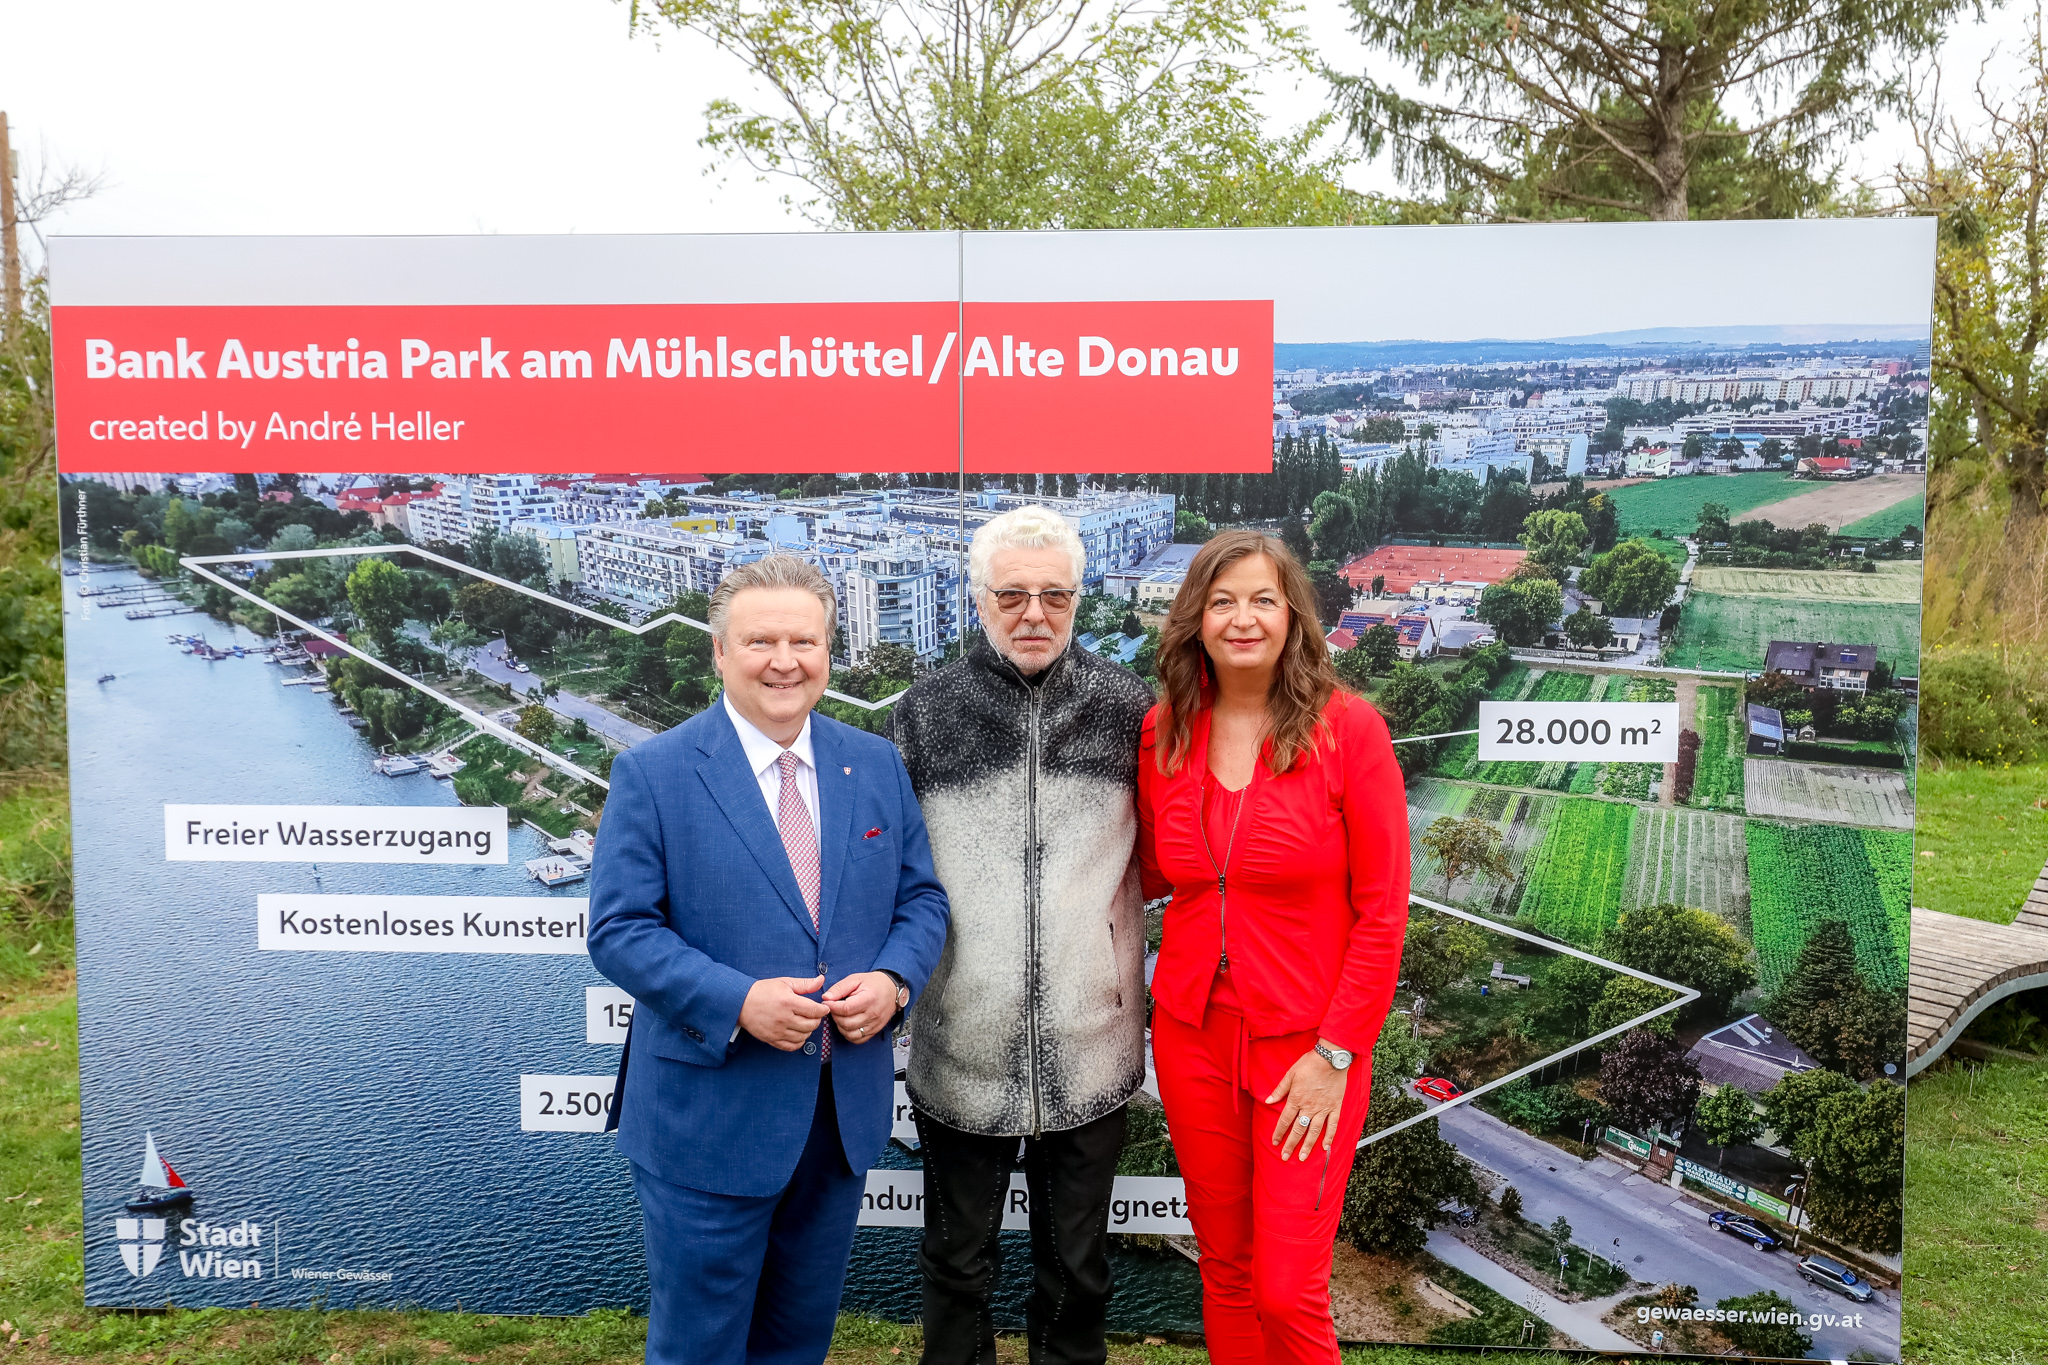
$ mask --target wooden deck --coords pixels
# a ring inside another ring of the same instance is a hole
[[[2048,987],[2048,867],[2044,869],[2014,925],[2005,926],[1918,908],[1912,908],[1908,1005],[1908,1040],[1906,1074],[1911,1076],[1936,1059],[1977,1015],[1999,1000],[2020,991]]]

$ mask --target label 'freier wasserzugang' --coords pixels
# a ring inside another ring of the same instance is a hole
[[[506,864],[507,816],[503,806],[340,806],[167,804],[163,807],[166,861],[258,862]]]

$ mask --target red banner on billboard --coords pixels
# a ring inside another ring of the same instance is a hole
[[[598,467],[931,472],[969,469],[1028,471],[1137,468],[1195,472],[1261,471],[1271,466],[1272,305],[1267,300],[1085,303],[899,303],[306,307],[55,307],[53,316],[60,461],[66,473],[204,467],[470,472]]]

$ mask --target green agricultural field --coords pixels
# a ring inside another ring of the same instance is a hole
[[[1926,908],[2001,924],[2011,924],[2048,857],[2048,764],[1989,768],[1966,764],[1927,765],[1918,776],[1914,902]]]
[[[1608,490],[1619,515],[1621,536],[1648,535],[1653,530],[1662,529],[1672,539],[1691,534],[1697,525],[1700,508],[1709,501],[1727,506],[1734,517],[1811,489],[1783,473],[1758,471],[1725,476],[1691,476],[1662,479]]]
[[[1874,561],[1875,571],[1783,570],[1702,565],[1695,570],[1692,590],[1724,596],[1759,596],[1789,598],[1814,598],[1919,604],[1922,596],[1922,565],[1918,560]]]
[[[1925,522],[1925,496],[1921,494],[1908,498],[1843,527],[1842,534],[1853,536],[1876,537],[1890,537],[1907,528],[1922,528]]]
[[[1904,989],[1906,978],[1906,943],[1909,908],[1911,836],[1908,832],[1864,830],[1818,825],[1791,826],[1751,819],[1747,826],[1747,855],[1752,933],[1766,992],[1775,991],[1793,966],[1812,926],[1824,919],[1844,919],[1855,943],[1858,961],[1873,986],[1888,990]]]
[[[1471,778],[1478,766],[1476,733],[1448,742],[1429,771],[1431,775],[1454,778]],[[1526,665],[1515,664],[1484,695],[1490,700],[1520,700],[1543,680],[1546,671],[1529,669]],[[1467,719],[1467,724],[1475,724],[1476,709]]]
[[[1514,917],[1524,895],[1528,864],[1547,839],[1561,802],[1554,796],[1417,778],[1410,782],[1408,794],[1411,837],[1411,885],[1415,893],[1473,911]],[[1436,863],[1420,848],[1421,835],[1436,818],[1444,815],[1488,820],[1501,829],[1511,865],[1506,880],[1469,876],[1461,879],[1449,895]]]
[[[1745,822],[1738,816],[1699,810],[1654,808],[1637,811],[1627,861],[1627,870],[1621,895],[1621,909],[1628,910],[1668,902],[1712,911],[1747,932],[1749,921],[1749,884]]]
[[[1572,765],[1524,761],[1496,761],[1478,765],[1472,776],[1481,781],[1508,786],[1539,786],[1558,788],[1565,784],[1565,771]],[[1527,700],[1550,702],[1583,701],[1589,698],[1595,678],[1590,674],[1558,670],[1542,672],[1539,682],[1525,695]]]
[[[1696,694],[1694,728],[1701,740],[1689,804],[1698,808],[1742,812],[1744,808],[1743,782],[1746,735],[1739,689],[1726,686],[1701,685]]]
[[[1899,675],[1917,673],[1919,617],[1918,603],[1876,603],[1737,596],[1692,591],[1684,602],[1675,646],[1666,651],[1665,662],[1674,667],[1740,673],[1762,669],[1768,642],[1774,639],[1870,644]]]
[[[1563,797],[1539,848],[1531,856],[1518,912],[1544,932],[1580,946],[1590,946],[1619,916],[1636,807],[1615,802]]]

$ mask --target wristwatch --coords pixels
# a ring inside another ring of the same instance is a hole
[[[1355,1056],[1352,1052],[1333,1046],[1319,1039],[1314,1046],[1314,1051],[1320,1056],[1335,1070],[1344,1071],[1352,1064]]]
[[[907,984],[899,974],[889,969],[878,969],[896,983],[895,1007],[898,1012],[905,1010],[909,1002],[910,994]]]

